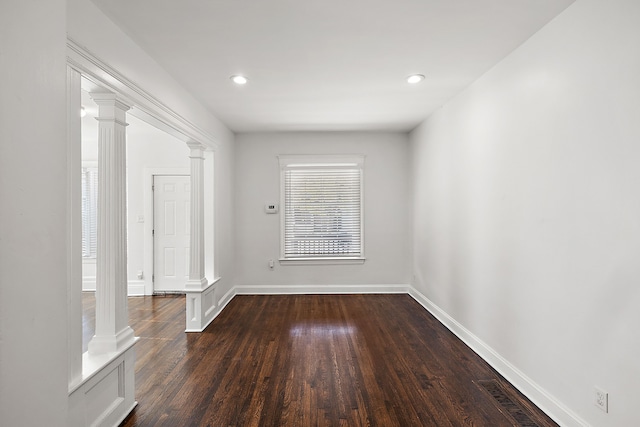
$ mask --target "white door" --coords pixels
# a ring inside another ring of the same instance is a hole
[[[189,229],[190,217],[190,176],[162,176],[156,175],[154,179],[154,223],[154,292],[183,291],[188,280],[189,270],[189,259],[190,233]]]

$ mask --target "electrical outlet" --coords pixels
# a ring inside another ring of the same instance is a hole
[[[605,391],[595,386],[594,391],[594,402],[595,406],[596,406],[606,413],[608,413],[608,393]]]
[[[275,265],[273,260],[269,260],[268,265],[270,270],[273,270],[274,269],[274,265]]]

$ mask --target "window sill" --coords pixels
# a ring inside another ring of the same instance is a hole
[[[279,259],[280,265],[344,265],[351,265],[364,264],[366,258],[362,257],[344,258],[330,258],[324,257],[322,258],[293,258]]]

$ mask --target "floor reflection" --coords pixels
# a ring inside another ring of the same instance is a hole
[[[291,327],[289,331],[290,336],[295,337],[310,335],[321,337],[327,337],[335,335],[351,335],[357,333],[358,330],[356,326],[352,325],[336,324],[319,324],[315,323],[313,324],[297,324]]]

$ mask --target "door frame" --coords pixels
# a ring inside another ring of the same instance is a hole
[[[190,176],[190,168],[144,168],[143,172],[144,192],[144,295],[153,295],[154,287],[153,281],[154,269],[154,241],[153,237],[154,203],[153,186],[154,176]]]

